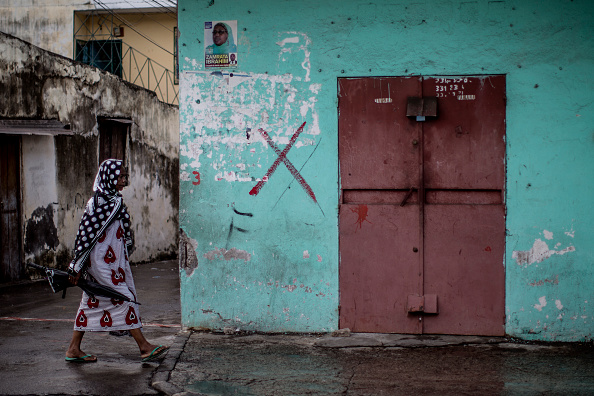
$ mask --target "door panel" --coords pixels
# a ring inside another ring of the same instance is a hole
[[[406,117],[407,96],[419,96],[421,92],[420,78],[382,78],[366,79],[339,79],[339,121],[341,137],[339,141],[341,184],[343,189],[407,189],[418,184],[418,148],[412,143],[418,139],[418,126]]]
[[[439,311],[438,315],[425,315],[423,333],[435,334],[494,335],[504,335],[504,269],[503,265],[505,220],[503,205],[425,205],[425,255],[424,288],[425,294],[437,294]]]
[[[504,182],[505,128],[505,76],[492,76],[488,77],[436,78],[425,78],[423,82],[423,96],[438,96],[438,117],[423,124],[424,142],[424,153],[425,189],[489,189],[502,190]]]
[[[342,200],[340,215],[340,238],[341,254],[340,283],[341,287],[340,326],[363,332],[385,332],[419,333],[421,329],[417,319],[406,315],[407,294],[417,293],[420,286],[419,268],[420,262],[418,253],[413,252],[413,246],[418,248],[419,216],[417,191],[420,165],[418,143],[420,127],[406,116],[407,95],[421,95],[420,78],[340,79],[339,84],[339,118],[340,132],[339,147]],[[399,206],[406,200],[407,206]]]
[[[420,333],[418,318],[406,316],[407,295],[418,293],[419,283],[419,255],[412,250],[418,245],[418,206],[347,204],[341,207],[340,218],[341,230],[340,235],[341,255],[340,278],[341,299],[340,306],[340,327],[353,329],[360,332],[379,332]]]

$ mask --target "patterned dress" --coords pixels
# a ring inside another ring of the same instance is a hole
[[[101,234],[90,254],[90,263],[87,272],[91,279],[103,285],[108,286],[133,300],[137,300],[135,288],[127,253],[123,220],[116,220]],[[75,321],[74,330],[83,331],[104,331],[129,330],[143,327],[139,314],[138,304],[101,297],[91,298],[84,291]]]

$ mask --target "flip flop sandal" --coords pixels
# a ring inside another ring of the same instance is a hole
[[[148,357],[142,358],[142,362],[148,362],[156,360],[160,358],[164,353],[168,351],[169,347],[165,347],[162,345],[160,345],[154,349]]]
[[[66,357],[65,360],[66,362],[83,363],[92,363],[97,362],[97,359],[90,359],[92,360],[86,359],[92,357],[92,355],[88,354],[87,355],[80,357]]]

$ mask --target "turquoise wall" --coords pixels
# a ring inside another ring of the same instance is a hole
[[[185,326],[268,331],[331,331],[338,327],[339,283],[338,224],[337,77],[506,74],[507,78],[507,229],[506,254],[501,260],[506,269],[506,333],[528,339],[572,341],[590,339],[594,322],[594,289],[592,225],[594,122],[594,3],[589,0],[495,1],[357,1],[179,0],[180,56],[180,221],[183,248],[190,252],[181,262],[182,317]],[[204,21],[237,20],[238,68],[213,74],[204,67]],[[315,199],[281,161],[257,195],[249,195],[278,157],[258,129],[263,128],[281,151],[304,121],[303,131],[285,156],[315,194]]]

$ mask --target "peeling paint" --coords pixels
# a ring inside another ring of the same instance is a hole
[[[297,43],[299,42],[299,38],[295,36],[296,37],[291,37],[283,39],[283,40],[276,43],[278,45],[282,47],[283,47],[288,43]]]
[[[34,210],[31,215],[31,218],[27,220],[25,227],[25,233],[24,248],[25,252],[34,255],[37,262],[41,261],[37,256],[42,253],[55,249],[59,244],[56,226],[54,222],[54,213],[53,204],[49,204],[46,208],[40,207]]]
[[[251,254],[246,251],[234,248],[228,249],[221,248],[219,249],[215,249],[204,254],[204,257],[209,260],[213,260],[217,258],[222,258],[227,261],[230,260],[243,260],[247,262],[251,260]]]
[[[546,298],[547,297],[543,296],[539,298],[539,303],[534,305],[534,308],[538,310],[538,311],[542,311],[542,307],[543,309],[547,304]]]
[[[559,283],[559,277],[557,274],[554,278],[541,280],[534,282],[532,282],[528,285],[533,286],[542,286],[546,284],[554,285],[558,285]]]
[[[319,117],[316,110],[317,94],[321,88],[321,84],[307,84],[290,75],[247,74],[241,77],[228,77],[233,84],[207,73],[186,73],[181,91],[185,96],[181,99],[189,103],[195,121],[181,125],[180,132],[182,138],[180,146],[180,155],[183,163],[189,163],[181,177],[181,181],[191,181],[191,171],[204,172],[203,161],[216,171],[212,176],[215,181],[238,182],[253,182],[262,177],[261,172],[255,172],[261,168],[260,157],[270,150],[267,140],[260,134],[250,132],[261,129],[269,133],[271,141],[276,144],[287,144],[290,137],[303,121],[298,120],[307,120],[307,127],[300,139],[295,144],[295,148],[304,148],[317,145],[315,136],[320,134]],[[211,159],[216,152],[217,160],[207,161],[201,160],[202,155]],[[183,162],[183,157],[187,158],[189,162]]]
[[[280,35],[290,35],[277,43],[281,48],[279,55],[279,60],[285,61],[287,60],[284,54],[303,51],[303,61],[301,64],[302,68],[305,70],[306,74],[304,78],[305,81],[310,81],[311,66],[309,45],[311,44],[311,40],[306,33],[292,31],[290,32],[281,32]],[[298,44],[298,46],[289,46],[286,44]]]
[[[536,239],[531,249],[527,251],[513,251],[512,258],[516,260],[517,264],[521,266],[527,267],[535,263],[539,263],[549,258],[554,255],[563,255],[569,252],[573,252],[576,250],[573,245],[561,250],[550,250],[546,242],[540,239]]]
[[[198,242],[188,237],[186,233],[182,230],[180,230],[180,255],[179,253],[180,268],[185,270],[186,276],[190,277],[199,264],[196,252],[198,246]]]

